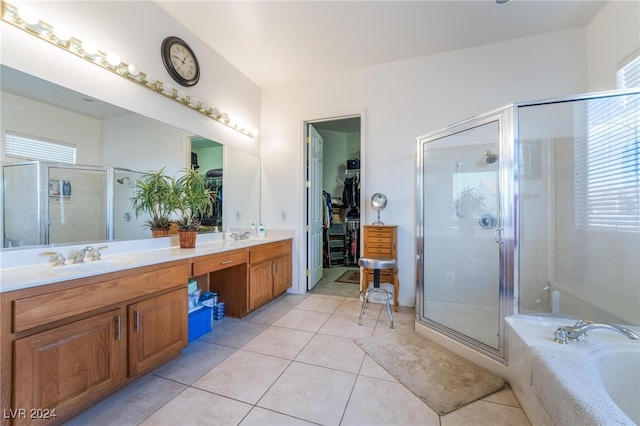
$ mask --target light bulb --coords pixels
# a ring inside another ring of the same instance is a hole
[[[162,88],[163,92],[173,97],[174,96],[173,91],[173,86],[169,83],[162,83]]]
[[[259,134],[259,130],[256,128],[255,128],[250,132],[251,136],[255,136],[254,137],[258,135]]]
[[[106,60],[108,64],[114,67],[116,67],[121,63],[121,59],[120,58],[117,54],[113,52],[109,52],[106,57]]]
[[[225,122],[228,123],[229,121],[229,115],[227,113],[223,113],[220,115],[220,119]]]
[[[180,90],[178,90],[176,94],[176,98],[181,100],[185,98],[186,97],[186,93],[184,91]]]
[[[28,25],[35,25],[39,24],[40,20],[34,9],[33,9],[29,7],[22,7],[18,10],[18,14],[21,19]]]
[[[71,36],[70,32],[66,27],[62,26],[56,26],[53,30],[53,32],[56,37],[59,41],[66,42],[71,38]]]
[[[214,118],[218,118],[220,116],[220,112],[217,107],[216,109],[215,107],[211,109],[211,114]]]
[[[83,41],[82,44],[82,50],[84,51],[85,55],[87,55],[92,57],[96,55],[98,51],[97,46],[93,41]]]
[[[135,77],[137,77],[140,73],[140,69],[134,64],[129,64],[127,68],[128,73],[132,76]]]
[[[146,74],[146,79],[147,83],[151,85],[155,84],[157,80],[153,74],[149,73]]]

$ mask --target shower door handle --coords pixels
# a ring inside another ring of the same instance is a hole
[[[503,227],[497,227],[494,233],[494,241],[499,244],[501,244],[503,243],[502,236]]]

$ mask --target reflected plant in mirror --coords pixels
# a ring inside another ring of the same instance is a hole
[[[145,223],[151,230],[153,237],[168,236],[171,223],[171,214],[178,206],[176,194],[174,189],[175,185],[175,180],[165,174],[165,167],[157,171],[146,173],[136,182],[135,195],[130,199],[137,218],[144,215],[149,217]]]

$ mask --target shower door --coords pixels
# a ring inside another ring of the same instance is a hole
[[[501,114],[471,121],[418,141],[420,203],[419,207],[419,256],[418,279],[422,281],[418,294],[419,320],[454,337],[481,347],[490,352],[498,353],[501,348],[501,316],[500,307],[502,231],[500,187],[500,159]]]

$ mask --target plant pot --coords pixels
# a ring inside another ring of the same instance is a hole
[[[182,248],[195,248],[197,231],[193,230],[179,230],[179,234],[180,246]]]
[[[151,228],[152,235],[154,238],[168,236],[169,234],[169,228]]]

